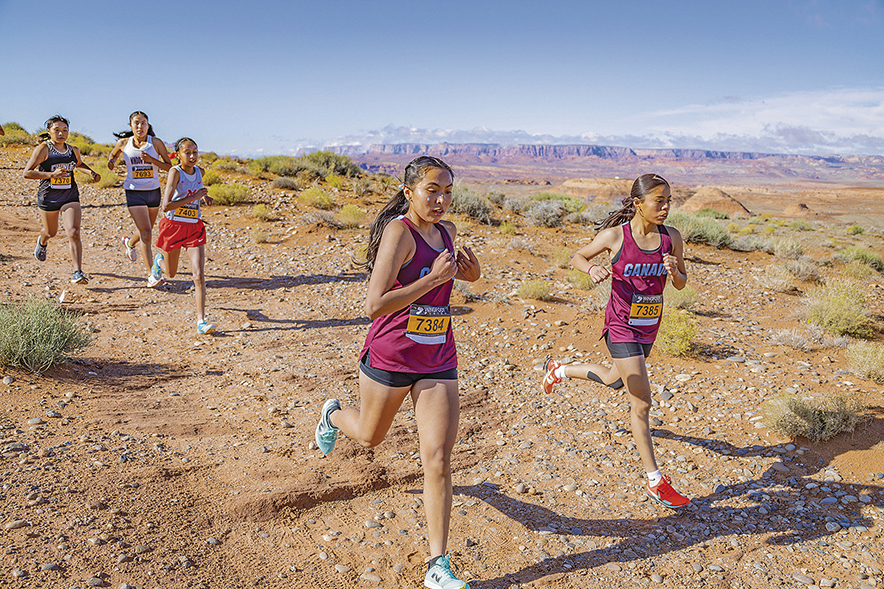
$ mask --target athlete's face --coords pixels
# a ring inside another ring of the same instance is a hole
[[[199,157],[198,149],[196,144],[190,141],[185,141],[179,146],[178,154],[179,162],[186,167],[192,167],[197,164]]]
[[[147,137],[149,126],[148,118],[141,114],[133,116],[130,120],[130,126],[134,135],[140,139],[143,139]]]
[[[65,142],[68,137],[69,130],[68,129],[68,125],[61,121],[57,121],[52,123],[48,129],[48,132],[51,140],[55,143],[59,144]]]
[[[429,168],[423,177],[413,189],[406,186],[404,190],[406,198],[410,201],[410,209],[423,220],[431,223],[435,223],[441,220],[450,205],[452,197],[452,177],[448,170],[440,168]]]
[[[634,199],[637,212],[645,219],[650,222],[657,224],[663,224],[668,216],[671,202],[671,194],[669,186],[665,185],[661,185],[656,187],[647,193],[643,200]]]

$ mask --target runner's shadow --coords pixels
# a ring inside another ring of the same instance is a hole
[[[354,325],[367,325],[372,322],[365,316],[346,319],[335,318],[321,319],[277,319],[269,317],[260,310],[256,309],[246,309],[226,307],[217,307],[221,310],[245,313],[248,320],[260,323],[270,324],[274,326],[260,327],[253,326],[239,330],[225,329],[225,333],[270,331],[289,330],[300,330],[336,327]]]
[[[225,288],[259,290],[273,290],[281,288],[290,288],[298,286],[306,286],[326,284],[340,282],[359,282],[368,279],[368,274],[359,272],[353,272],[336,275],[324,275],[320,274],[308,275],[296,275],[274,276],[267,278],[253,278],[218,276],[209,276],[206,284],[208,288]]]

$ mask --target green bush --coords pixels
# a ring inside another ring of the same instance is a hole
[[[716,210],[712,208],[707,207],[699,210],[695,214],[699,217],[710,217],[716,219],[728,219],[729,215],[725,213]]]
[[[850,280],[835,280],[825,286],[809,291],[805,297],[808,307],[808,321],[820,327],[828,333],[835,335],[846,335],[859,338],[869,338],[873,332],[873,325],[866,308],[866,295],[860,286]]]
[[[241,162],[228,159],[218,159],[212,163],[212,168],[216,170],[231,172],[235,173],[246,174],[250,172],[250,167]]]
[[[122,181],[115,173],[107,168],[107,158],[100,158],[89,162],[90,167],[100,175],[101,179],[97,182],[92,184],[92,178],[90,174],[84,170],[78,169],[75,170],[75,178],[77,183],[81,185],[91,184],[100,189],[108,189],[120,185]]]
[[[50,301],[33,298],[23,303],[15,304],[5,304],[0,307],[0,366],[5,365],[23,367],[36,373],[40,373],[67,360],[69,355],[89,345],[89,336],[83,327],[76,323],[76,316]]]
[[[531,280],[521,284],[517,290],[517,293],[520,298],[541,300],[545,301],[551,299],[550,286],[549,282],[544,280]]]
[[[223,181],[222,178],[216,171],[210,169],[205,171],[202,178],[203,185],[207,187],[224,182]]]
[[[36,142],[35,138],[17,123],[13,122],[2,124],[5,134],[6,135],[0,136],[0,146],[19,145],[30,145]]]
[[[875,274],[875,270],[868,265],[859,261],[855,260],[846,264],[842,269],[842,273],[846,276],[858,281],[867,281]]]
[[[280,177],[275,178],[271,184],[271,188],[275,188],[289,190],[298,190],[301,188],[299,180],[293,178],[280,176]]]
[[[342,189],[345,184],[345,180],[342,176],[335,174],[330,174],[325,177],[326,183],[331,187],[335,189]]]
[[[884,384],[884,345],[860,341],[856,341],[848,346],[847,351],[847,356],[848,362],[853,372],[878,384]]]
[[[851,246],[840,252],[840,257],[847,261],[857,261],[866,264],[870,267],[879,272],[884,272],[884,261],[880,255],[867,248],[858,246]]]
[[[655,342],[655,347],[664,353],[673,356],[683,356],[689,354],[692,348],[692,342],[697,332],[697,322],[691,313],[684,311],[678,311],[671,313],[667,313],[663,316]]]
[[[489,201],[497,206],[501,207],[506,199],[506,195],[504,193],[496,191],[488,191],[485,196]]]
[[[240,184],[216,184],[208,187],[209,196],[214,200],[216,204],[223,206],[232,206],[247,201],[250,197],[250,191],[248,187]]]
[[[789,223],[790,228],[797,231],[809,231],[813,230],[813,226],[809,222],[802,220],[795,220]]]
[[[857,224],[853,224],[847,227],[846,232],[850,235],[858,235],[864,233],[865,229],[861,226]]]
[[[768,427],[783,435],[789,437],[803,437],[815,443],[828,440],[844,431],[852,431],[861,420],[865,407],[854,394],[829,395],[818,401],[811,402],[796,396],[784,393],[764,403],[763,409]]]
[[[310,207],[323,210],[329,210],[333,208],[334,204],[330,195],[320,188],[312,187],[303,191],[299,196],[299,202]]]
[[[249,170],[252,174],[257,175],[265,171],[281,176],[295,177],[303,174],[307,180],[325,179],[328,175],[336,175],[351,178],[360,176],[362,171],[350,158],[325,151],[319,151],[298,157],[286,156],[269,156],[253,159],[249,165]]]
[[[362,225],[366,222],[367,212],[356,206],[351,204],[346,204],[339,210],[338,217],[343,228],[348,229],[360,227]]]
[[[685,242],[694,243],[704,243],[713,247],[725,247],[731,244],[733,239],[726,229],[720,225],[712,218],[703,218],[680,211],[670,214],[667,221],[681,233]]]
[[[563,209],[568,213],[577,213],[581,211],[586,207],[586,203],[581,199],[560,193],[541,192],[533,196],[532,200],[540,202],[547,202],[552,201],[560,203]]]
[[[258,220],[264,222],[270,221],[275,218],[275,214],[269,207],[264,204],[258,204],[253,207],[252,212],[252,216]]]
[[[449,211],[456,214],[462,214],[474,219],[480,223],[487,225],[491,225],[493,221],[491,214],[493,210],[492,204],[484,197],[474,192],[462,184],[457,183],[454,187]]]
[[[508,221],[503,221],[500,225],[498,230],[500,234],[505,235],[516,235],[518,232],[517,228],[512,222]]]

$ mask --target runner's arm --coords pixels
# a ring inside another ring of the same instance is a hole
[[[663,262],[674,288],[680,290],[684,288],[687,282],[687,277],[686,268],[683,255],[683,240],[678,230],[672,227],[666,227],[671,239],[672,247],[672,253],[663,255]]]
[[[27,179],[46,179],[63,175],[58,173],[58,169],[54,172],[45,172],[35,169],[47,159],[48,155],[48,148],[45,143],[42,143],[35,148],[26,164],[23,175]]]
[[[591,260],[605,251],[612,252],[620,247],[619,240],[622,240],[622,231],[618,226],[605,229],[598,233],[591,243],[581,248],[572,256],[571,263],[572,267],[581,272],[587,273],[596,285],[610,276],[610,271],[604,266],[594,264]]]

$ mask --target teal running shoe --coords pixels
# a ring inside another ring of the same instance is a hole
[[[316,428],[315,437],[316,444],[324,454],[328,454],[334,449],[339,429],[333,425],[330,420],[330,416],[332,412],[341,408],[340,403],[337,399],[329,399],[324,404],[321,411],[320,421]]]

